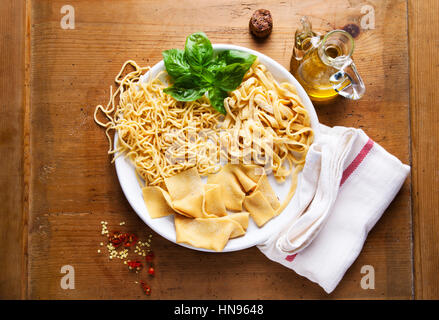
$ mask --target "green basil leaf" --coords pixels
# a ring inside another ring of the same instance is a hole
[[[204,88],[209,86],[209,83],[207,82],[201,77],[197,74],[187,74],[179,77],[175,79],[173,84],[175,87],[191,89],[198,88]],[[207,87],[206,90],[207,92]]]
[[[216,86],[226,91],[232,91],[236,89],[241,83],[244,76],[248,69],[242,65],[238,63],[234,63],[226,66],[222,68],[216,73],[215,78],[215,86]]]
[[[178,101],[194,101],[202,97],[207,90],[207,88],[183,88],[175,86],[171,86],[171,87],[166,88],[162,91],[170,95]]]
[[[215,76],[217,72],[226,66],[225,62],[224,64],[216,60],[212,60],[205,68],[203,71],[208,73],[210,74],[212,78],[212,83],[215,79]]]
[[[204,83],[205,86],[211,87],[213,84],[215,80],[215,74],[210,70],[206,67],[203,67],[203,69],[199,71],[200,72],[198,74],[200,78],[202,83]]]
[[[227,65],[237,63],[241,64],[243,67],[249,69],[256,59],[256,56],[246,52],[237,50],[226,50],[219,52],[219,53],[216,59],[218,62]]]
[[[162,52],[163,58],[167,73],[173,78],[176,79],[180,77],[190,75],[191,70],[189,65],[185,59],[183,50],[175,49],[171,49]]]
[[[226,111],[224,105],[224,99],[227,98],[228,94],[227,92],[219,88],[214,87],[209,89],[208,93],[208,97],[213,108],[219,112],[225,115]]]
[[[212,59],[213,55],[213,48],[210,41],[207,37],[205,33],[201,32],[191,34],[186,40],[184,54],[185,58],[191,67],[196,70],[200,70],[204,66]]]
[[[179,101],[192,101],[200,99],[207,91],[212,107],[221,113],[226,114],[224,106],[224,99],[228,96],[227,92],[234,90],[240,85],[245,74],[254,62],[257,56],[238,50],[225,50],[220,52],[214,56],[213,49],[210,41],[203,32],[197,32],[187,37],[184,50],[173,49],[164,51],[163,56],[166,69],[172,79],[173,85],[163,90]]]

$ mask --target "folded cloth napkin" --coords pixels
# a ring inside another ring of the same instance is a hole
[[[292,201],[293,212],[288,213],[289,221],[281,226],[263,243],[257,246],[268,258],[282,264],[321,286],[328,294],[334,290],[347,270],[358,256],[369,232],[399,191],[410,170],[409,166],[403,164],[366,135],[361,129],[338,127],[331,128],[320,125],[319,134],[307,154],[305,166],[299,179],[296,193]]]

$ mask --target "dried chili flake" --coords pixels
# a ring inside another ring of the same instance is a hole
[[[109,242],[116,248],[120,246],[126,242],[126,238],[127,234],[126,233],[122,233],[118,231],[115,231],[111,233],[108,238]]]
[[[132,234],[126,234],[124,243],[122,244],[126,247],[130,247],[134,246],[137,242],[138,241],[138,237],[136,235]]]
[[[151,294],[151,289],[144,281],[140,281],[140,285],[145,294],[148,296]]]
[[[140,271],[143,267],[143,264],[138,260],[133,260],[135,261],[129,260],[128,259],[127,264],[129,269],[132,270]]]
[[[154,254],[152,251],[148,253],[145,258],[146,262],[150,263],[151,262],[152,262],[154,258]]]
[[[134,234],[124,233],[122,233],[118,231],[115,231],[109,235],[109,242],[116,248],[121,246],[122,245],[125,247],[130,247],[134,246],[137,242],[138,241],[138,237]]]
[[[152,235],[145,241],[140,241],[136,235],[132,233],[124,233],[119,231],[109,232],[107,228],[107,224],[106,220],[101,222],[102,227],[101,234],[106,236],[108,240],[107,248],[109,253],[109,259],[118,258],[125,261],[123,263],[128,265],[129,270],[134,270],[138,272],[142,270],[144,265],[140,260],[126,260],[130,251],[130,247],[133,247],[134,254],[137,254],[146,258],[145,259],[148,274],[154,277],[155,273],[153,259],[154,261],[154,253],[149,249],[151,241]],[[148,297],[151,293],[151,289],[145,281],[140,281],[141,288]],[[104,246],[103,241],[99,245]],[[125,223],[120,222],[120,225],[124,225]],[[101,249],[98,249],[98,253],[100,253]],[[121,246],[126,248],[120,249]]]

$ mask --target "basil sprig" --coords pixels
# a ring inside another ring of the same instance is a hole
[[[221,51],[215,54],[210,41],[203,32],[196,32],[187,37],[184,50],[176,49],[167,50],[162,53],[167,72],[172,79],[173,85],[163,90],[179,101],[193,101],[198,99],[207,93],[209,99],[212,106],[220,113],[227,114],[224,105],[224,99],[228,96],[227,92],[235,90],[241,83],[244,76],[255,60],[256,56],[242,51],[234,50],[227,50]]]

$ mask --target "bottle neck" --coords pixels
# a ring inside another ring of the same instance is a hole
[[[323,63],[329,66],[339,69],[348,62],[349,62],[354,48],[354,43],[352,37],[346,32],[342,30],[335,30],[330,32],[324,37],[319,45],[318,50],[319,56]]]

